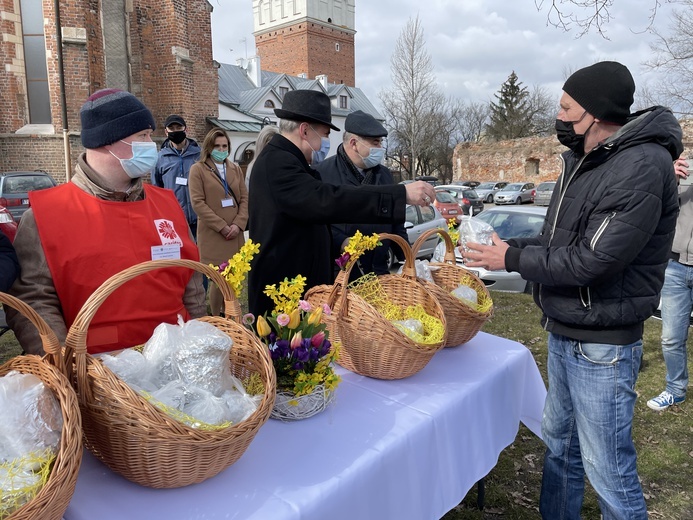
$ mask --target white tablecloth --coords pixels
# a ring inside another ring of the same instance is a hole
[[[531,353],[521,344],[482,333],[464,346],[441,350],[421,372],[405,380],[381,381],[340,370],[343,378],[331,408],[307,420],[289,423],[270,420],[262,427],[241,460],[215,477],[199,484],[173,490],[155,490],[136,485],[112,472],[86,451],[74,496],[65,514],[65,520],[210,519],[299,520],[407,520],[438,519],[460,502],[472,486],[493,468],[501,451],[515,440],[520,420],[538,435],[546,390]]]

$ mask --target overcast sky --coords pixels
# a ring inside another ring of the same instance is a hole
[[[547,24],[547,7],[538,12],[534,0],[392,0],[356,0],[356,83],[379,108],[378,94],[390,85],[390,58],[397,39],[409,18],[419,16],[423,26],[427,49],[432,58],[438,83],[445,93],[467,101],[488,102],[514,69],[524,86],[544,86],[549,95],[559,98],[566,73],[601,60],[615,60],[627,65],[635,77],[636,88],[653,80],[653,73],[647,71],[641,64],[651,53],[649,45],[653,37],[645,30],[649,23],[648,15],[656,0],[616,0],[606,29],[608,40],[593,32],[577,39],[578,29],[566,32]],[[235,64],[237,59],[255,54],[251,0],[210,0],[214,8],[212,15],[213,58],[220,62]],[[654,27],[665,32],[669,25],[670,4],[661,5]]]

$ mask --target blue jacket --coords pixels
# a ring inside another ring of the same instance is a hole
[[[174,192],[178,201],[186,216],[187,221],[189,225],[197,223],[197,216],[193,210],[190,198],[187,182],[188,177],[191,166],[199,160],[201,150],[198,144],[192,139],[188,138],[188,145],[185,150],[181,154],[173,147],[168,139],[164,141],[160,150],[157,164],[155,167],[152,180],[154,185],[160,187],[170,189]],[[177,184],[176,178],[182,177],[186,179],[185,184]]]

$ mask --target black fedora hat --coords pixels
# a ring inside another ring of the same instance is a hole
[[[340,129],[331,123],[331,105],[329,97],[321,91],[305,90],[295,90],[285,93],[283,101],[282,108],[273,110],[279,118],[297,121],[313,122],[327,125],[338,132]]]

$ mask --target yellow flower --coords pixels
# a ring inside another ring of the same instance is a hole
[[[308,324],[311,325],[316,325],[320,323],[322,318],[323,311],[322,307],[317,307],[309,316],[308,320]]]
[[[290,343],[291,350],[299,347],[302,341],[302,333],[303,332],[299,331],[293,337]]]
[[[257,321],[257,331],[260,337],[264,337],[270,334],[271,330],[269,325],[263,316],[258,316]]]
[[[290,319],[288,324],[288,328],[292,330],[297,328],[300,323],[301,319],[301,315],[300,310],[297,308],[292,311],[290,315]]]

